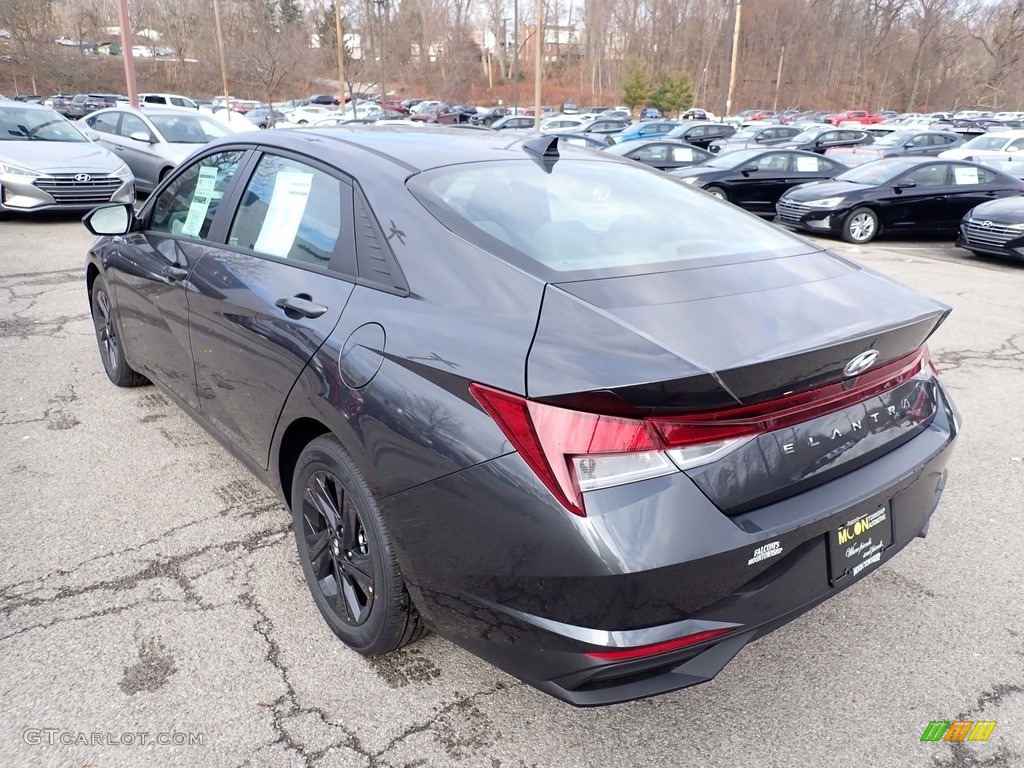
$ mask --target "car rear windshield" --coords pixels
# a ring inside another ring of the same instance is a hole
[[[617,162],[562,159],[548,172],[530,159],[449,166],[419,174],[408,181],[410,192],[446,227],[472,243],[547,279],[563,280],[667,270],[686,262],[711,261],[733,262],[787,256],[817,250],[807,242],[666,175],[637,166]]]
[[[48,109],[27,109],[2,105],[0,109],[0,141],[41,141],[64,142],[87,142],[88,140],[78,129],[63,117]]]
[[[985,136],[977,137],[965,143],[961,149],[988,150],[1001,150],[1004,145],[1008,143],[1011,139],[1004,136]]]

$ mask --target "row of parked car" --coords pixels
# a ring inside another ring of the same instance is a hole
[[[793,132],[794,126],[773,125],[754,127],[723,136],[727,124],[704,121],[651,121],[631,124],[617,134],[615,144],[578,130],[551,131],[558,141],[590,147],[667,172],[685,182],[758,215],[775,219],[782,225],[812,233],[839,236],[852,243],[867,243],[882,233],[958,233],[963,246],[974,251],[1024,258],[1024,160],[1018,168],[1009,158],[1024,147],[1024,131],[987,134],[967,142],[954,133],[907,128],[884,132],[875,125],[856,130],[824,124]],[[199,146],[242,129],[196,110],[152,104],[143,109],[120,105],[97,110],[72,124],[42,105],[0,101],[0,135],[7,137],[0,155],[0,210],[35,210],[64,207],[83,208],[106,202],[133,199],[137,190],[147,194]]]

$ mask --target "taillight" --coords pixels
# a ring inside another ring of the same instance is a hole
[[[665,475],[714,461],[756,436],[805,422],[843,409],[905,383],[931,364],[926,346],[913,353],[860,375],[850,387],[850,379],[748,406],[738,406],[716,411],[673,416],[638,418],[594,413],[542,403],[476,383],[470,384],[470,392],[541,481],[562,505],[575,514],[586,515],[582,493]]]

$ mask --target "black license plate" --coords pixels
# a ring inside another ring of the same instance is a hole
[[[833,583],[847,576],[856,576],[879,562],[884,552],[893,542],[893,532],[891,508],[890,503],[878,504],[873,510],[852,519],[838,529],[830,532],[829,539],[830,576]]]

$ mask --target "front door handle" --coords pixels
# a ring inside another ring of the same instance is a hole
[[[165,266],[161,270],[162,274],[173,280],[183,280],[187,278],[189,274],[189,270],[177,267],[169,266]]]
[[[327,312],[328,307],[313,302],[308,294],[300,294],[296,296],[278,299],[274,304],[279,308],[285,310],[286,314],[297,314],[309,318],[316,318]]]

